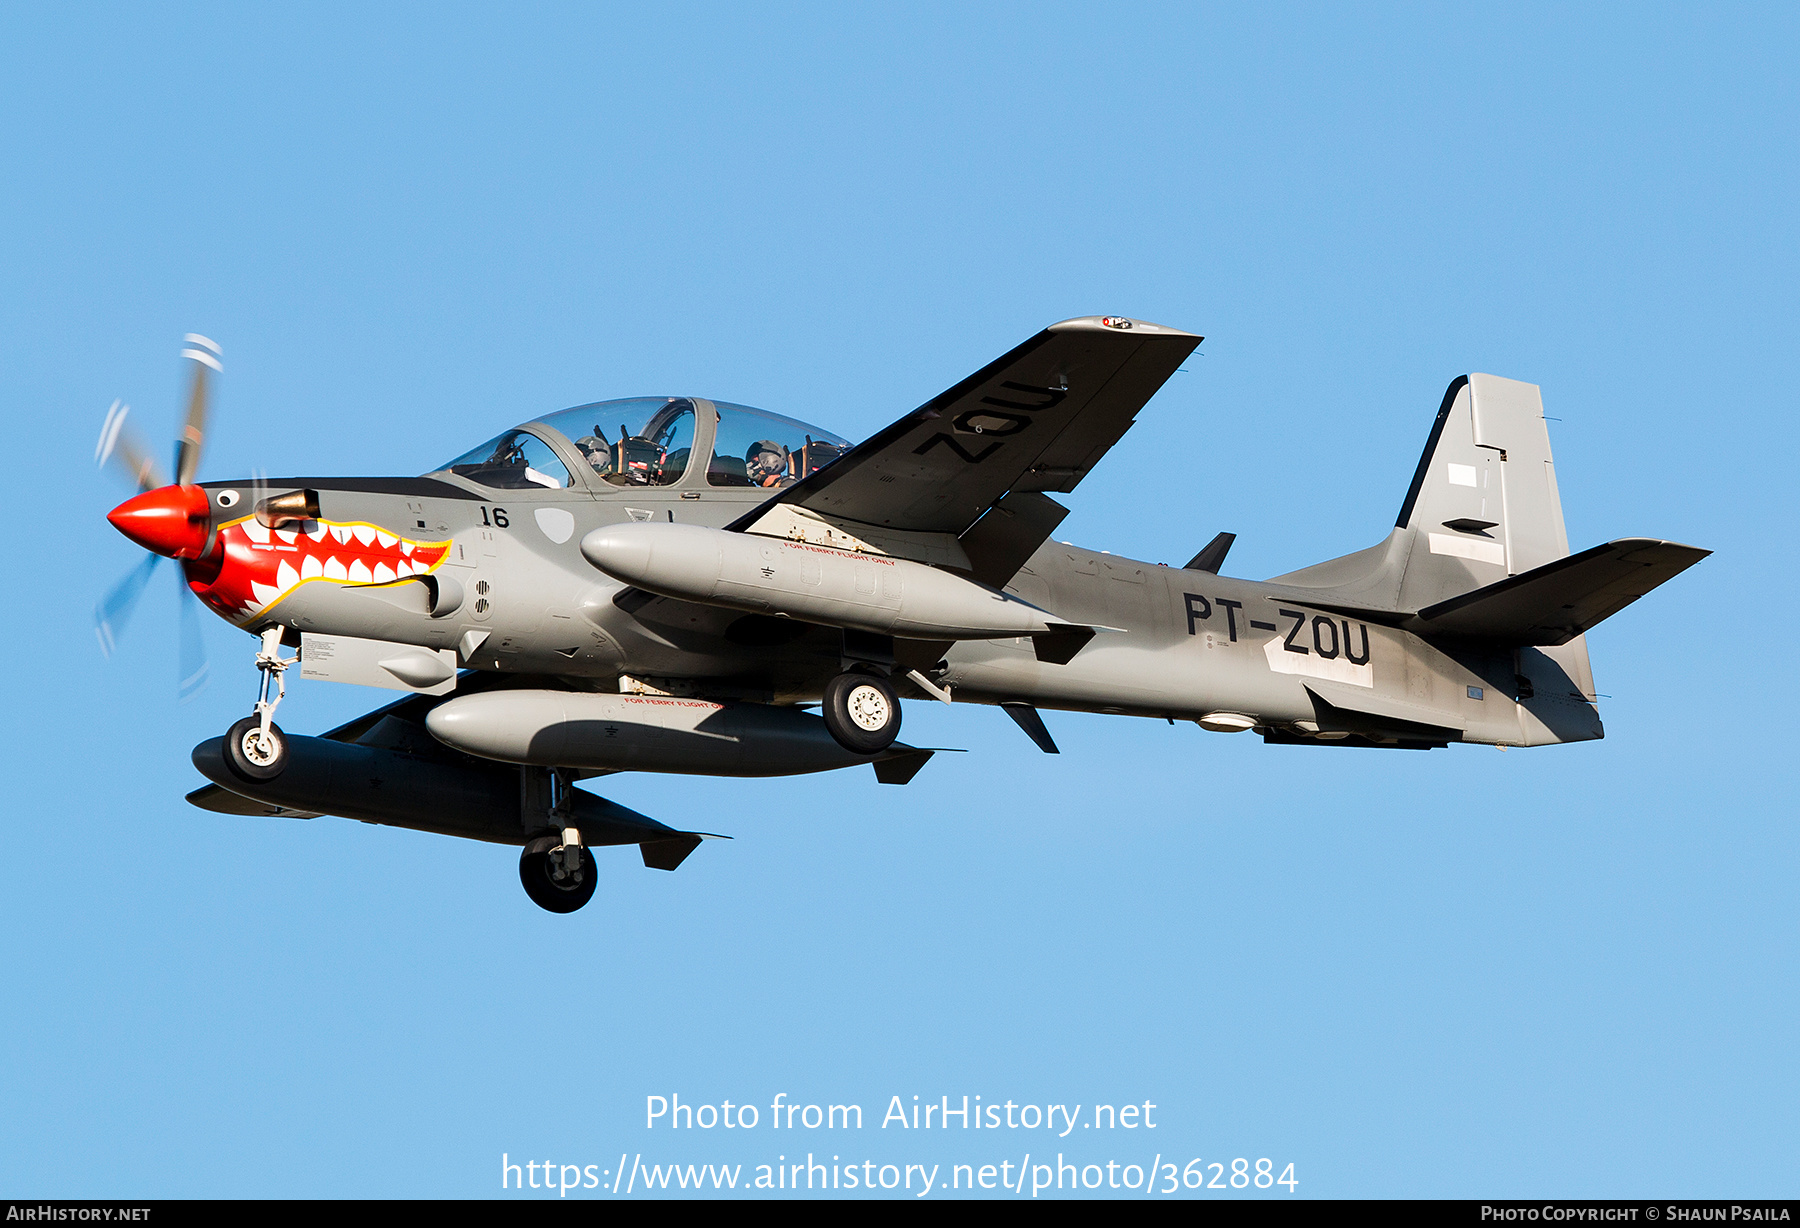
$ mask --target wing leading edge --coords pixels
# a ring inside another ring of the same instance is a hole
[[[1194,334],[1117,316],[1068,320],[1048,328],[728,526],[745,532],[778,504],[788,504],[821,515],[900,530],[960,535],[1008,492],[1070,492],[1131,425],[1135,415],[1203,339]]]

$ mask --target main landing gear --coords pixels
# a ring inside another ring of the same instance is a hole
[[[233,724],[225,738],[225,759],[228,768],[241,779],[252,783],[276,778],[286,766],[287,748],[283,733],[273,721],[273,714],[285,695],[284,671],[299,658],[281,658],[280,653],[283,628],[276,626],[262,632],[256,664],[260,674],[259,697],[252,714]],[[271,681],[275,684],[275,698],[270,699]]]
[[[547,911],[562,914],[571,913],[583,907],[594,895],[597,884],[596,864],[591,852],[579,843],[579,833],[572,828],[565,830],[561,837],[549,836],[536,839],[525,845],[520,863],[520,876],[524,889],[531,900]]]
[[[536,816],[529,825],[541,831],[546,821],[554,833],[531,838],[523,848],[520,863],[520,880],[529,898],[547,911],[566,915],[580,909],[594,896],[597,884],[597,867],[592,853],[584,846],[576,821],[576,794],[573,777],[562,769],[523,768],[521,804],[525,814]]]
[[[833,738],[846,749],[857,754],[871,755],[886,749],[896,739],[901,723],[901,710],[894,688],[888,679],[875,673],[847,671],[832,678],[825,686],[821,714]]]

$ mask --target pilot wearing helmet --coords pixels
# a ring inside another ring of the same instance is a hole
[[[612,449],[600,427],[596,425],[592,434],[584,436],[576,441],[576,445],[596,474],[605,475],[611,471],[612,463]]]
[[[788,448],[772,440],[759,440],[747,450],[745,460],[746,472],[751,485],[768,488],[787,484],[789,471]]]

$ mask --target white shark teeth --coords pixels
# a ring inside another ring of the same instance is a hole
[[[334,556],[327,558],[323,566],[322,573],[325,578],[333,580],[343,581],[348,579],[348,574],[344,563]]]
[[[312,540],[316,542],[322,540],[327,530],[325,525],[317,521],[311,521],[312,527],[306,531],[306,535]]]
[[[240,522],[240,527],[246,537],[253,542],[260,544],[268,544],[271,539],[271,531],[253,517]]]
[[[321,562],[316,556],[308,555],[302,559],[300,571],[301,580],[319,577],[323,575],[323,568]]]
[[[395,573],[397,577],[405,577],[414,574],[416,569],[414,564],[409,561],[401,560],[395,564]]]
[[[358,542],[366,546],[374,541],[376,531],[370,526],[363,524],[351,526],[351,532]]]
[[[361,559],[356,559],[350,564],[347,575],[348,581],[355,583],[367,583],[371,581],[371,574],[368,568]]]
[[[253,581],[251,585],[254,596],[259,606],[265,606],[281,597],[281,591],[277,588]]]
[[[377,563],[371,574],[372,582],[379,583],[385,583],[393,581],[396,577],[391,568],[385,563]]]
[[[285,544],[293,544],[297,541],[298,531],[289,529],[278,529],[274,531],[274,536]]]
[[[329,526],[330,532],[334,539],[341,544],[346,544],[350,541],[351,535],[351,530],[347,527],[336,524]]]
[[[286,560],[282,560],[278,566],[277,575],[277,587],[284,592],[298,583],[300,579],[300,575]]]
[[[376,539],[382,548],[386,549],[392,547],[398,540],[397,536],[378,530],[376,532]]]
[[[401,541],[400,548],[403,555],[410,556],[414,549],[414,544],[409,541]]]

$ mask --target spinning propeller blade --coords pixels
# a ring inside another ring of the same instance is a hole
[[[208,670],[208,663],[198,610],[198,601],[186,584],[185,576],[177,570],[178,585],[179,651],[178,698],[182,703],[192,699],[204,685]]]
[[[198,334],[185,334],[181,356],[195,363],[186,416],[176,440],[173,487],[128,420],[129,406],[117,399],[108,410],[95,449],[96,465],[113,467],[137,487],[140,496],[114,510],[109,519],[127,535],[156,551],[113,586],[95,607],[96,633],[103,653],[112,656],[151,575],[167,555],[194,558],[206,534],[206,495],[194,487],[207,433],[211,378],[222,371],[222,351],[217,343]],[[178,695],[185,702],[204,684],[208,667],[197,601],[187,584],[184,571],[177,569]]]
[[[95,608],[96,631],[103,654],[110,657],[116,647],[117,638],[122,635],[136,607],[137,601],[145,585],[163,559],[157,555],[149,555],[144,561],[127,573],[103,598]]]
[[[222,351],[216,343],[200,335],[189,333],[183,338],[187,345],[181,356],[196,362],[186,419],[177,441],[175,466],[177,483],[184,486],[192,483],[197,472],[203,449],[207,420],[209,372],[222,372]]]
[[[254,513],[260,513],[264,500],[268,498],[267,471],[262,466],[257,466],[251,471],[250,492],[247,506]]]
[[[143,493],[168,484],[159,466],[135,430],[126,422],[131,407],[119,400],[115,400],[107,413],[96,447],[95,457],[97,466],[106,466],[109,462]]]

